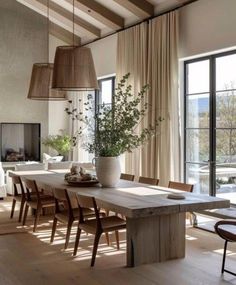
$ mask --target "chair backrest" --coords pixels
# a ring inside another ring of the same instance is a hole
[[[158,185],[159,181],[159,179],[152,178],[140,176],[139,179],[139,183],[142,183],[152,185]]]
[[[38,200],[40,200],[40,196],[38,188],[35,180],[28,179],[24,178],[23,181],[25,185],[26,190],[26,194],[25,197],[27,201],[31,201],[32,199],[32,194],[36,194]],[[35,198],[35,195],[34,196]]]
[[[35,164],[31,163],[33,164],[16,164],[15,169],[17,171],[21,171],[36,170],[45,170],[45,164],[43,163],[33,163]]]
[[[193,190],[193,186],[195,185],[183,183],[179,182],[169,181],[169,183],[168,188],[172,188],[177,190],[181,190],[187,192],[192,192]]]
[[[130,174],[121,173],[120,179],[121,179],[129,181],[134,181],[135,176]]]
[[[48,170],[66,169],[70,169],[72,166],[72,162],[70,161],[65,161],[61,162],[48,162]]]
[[[73,216],[73,211],[71,202],[70,198],[66,189],[62,189],[57,188],[53,189],[53,193],[55,200],[56,208],[55,206],[56,213],[62,212],[61,211],[60,204],[62,201],[64,205],[68,210],[69,215]]]
[[[99,212],[95,198],[91,196],[86,196],[77,194],[77,199],[80,212],[79,223],[83,223],[85,220],[84,221],[83,210],[85,208],[90,208],[94,210],[97,223],[98,227],[102,228],[101,227],[101,224]]]
[[[15,175],[13,176],[12,177],[12,181],[14,189],[14,196],[18,196],[18,195],[22,194],[22,196],[25,196],[24,189],[20,176],[16,175]],[[19,190],[21,191],[18,191]]]

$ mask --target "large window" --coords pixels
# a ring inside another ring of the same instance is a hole
[[[115,76],[111,77],[109,77],[98,80],[99,86],[99,90],[97,93],[97,105],[106,104],[110,105],[112,104],[112,100],[115,89]]]
[[[233,52],[223,53],[185,62],[185,177],[186,181],[195,185],[194,191],[211,195],[225,197],[230,199],[232,203],[236,203],[236,51]]]

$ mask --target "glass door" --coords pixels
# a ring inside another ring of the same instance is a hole
[[[230,54],[216,57],[215,62],[216,88],[215,96],[216,106],[216,129],[215,127],[216,135],[216,195],[222,197],[232,200],[231,203],[236,204],[236,54]]]
[[[185,88],[185,167],[186,179],[188,183],[194,184],[194,191],[198,193],[211,194],[209,193],[210,183],[210,174],[208,164],[209,159],[210,161],[210,148],[209,148],[210,132],[210,63],[209,59],[203,59],[205,60],[188,62],[185,66],[186,83]]]
[[[185,62],[185,178],[186,182],[194,184],[194,191],[200,193],[223,197],[231,200],[231,203],[236,204],[236,51],[234,51]]]

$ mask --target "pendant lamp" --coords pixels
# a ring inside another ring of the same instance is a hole
[[[58,46],[56,50],[54,62],[54,66],[52,84],[53,89],[69,91],[82,91],[99,89],[91,51],[89,48],[76,46],[74,44],[74,0],[73,1],[73,46]]]
[[[53,65],[52,63],[34,63],[32,69],[30,85],[28,95],[28,99],[37,100],[41,100],[50,101],[48,100],[57,101],[66,100],[66,93],[64,92],[60,92],[56,90],[52,90],[51,87],[52,83]],[[47,2],[47,16],[48,26],[47,33],[48,31],[47,53],[49,53],[49,0]]]

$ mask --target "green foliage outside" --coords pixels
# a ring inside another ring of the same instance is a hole
[[[61,134],[63,135],[49,135],[47,138],[43,139],[42,144],[51,148],[55,150],[61,155],[65,155],[69,153],[69,152],[72,148],[73,144],[73,140],[70,136],[66,134]]]
[[[147,103],[147,93],[149,86],[147,85],[143,86],[140,91],[135,96],[132,92],[132,86],[127,84],[130,75],[128,72],[119,82],[113,96],[113,102],[111,105],[101,104],[98,110],[94,110],[94,100],[92,96],[88,94],[88,101],[84,103],[85,111],[80,113],[77,109],[72,109],[72,107],[66,108],[65,110],[72,120],[79,120],[81,124],[79,131],[74,136],[74,140],[82,142],[82,146],[90,153],[94,153],[99,156],[110,157],[118,156],[126,151],[130,152],[134,149],[142,145],[154,135],[158,134],[158,126],[162,119],[158,118],[151,126],[151,124],[144,128],[140,127],[151,106]],[[84,131],[86,130],[88,134],[84,138]],[[92,117],[86,114],[91,111]]]
[[[229,84],[225,84],[225,91],[216,93],[215,97],[216,103],[216,154],[216,169],[224,168],[224,176],[220,173],[216,178],[216,182],[219,186],[225,184],[235,184],[234,176],[232,178],[232,168],[235,168],[236,162],[236,106],[235,83],[231,81]],[[190,101],[188,107],[189,111],[188,116],[188,126],[199,128],[201,130],[189,130],[187,134],[187,140],[188,144],[187,151],[187,157],[188,161],[209,161],[209,126],[209,111],[196,114],[196,103]],[[201,174],[199,183],[201,184],[201,191],[208,193],[209,189],[209,177],[206,172]],[[227,167],[229,172],[227,174]]]

